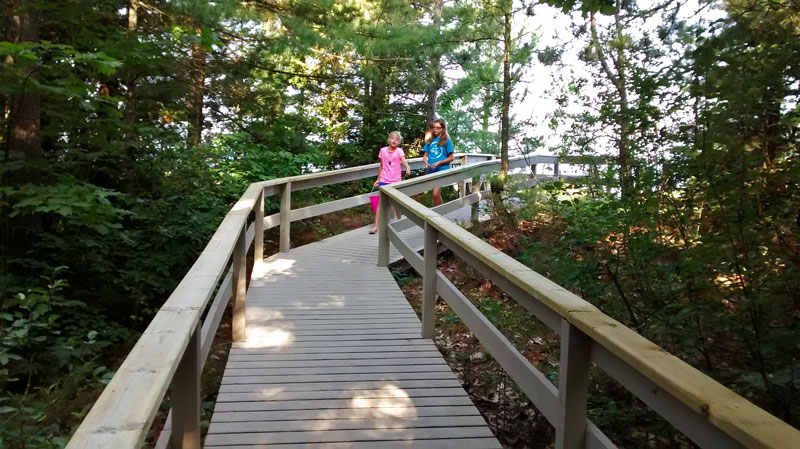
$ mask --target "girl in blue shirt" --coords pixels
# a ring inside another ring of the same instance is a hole
[[[445,121],[441,119],[435,119],[432,128],[426,135],[426,142],[421,151],[424,151],[423,158],[426,170],[426,174],[433,173],[450,168],[450,163],[453,159],[453,144],[448,135]],[[434,207],[442,204],[441,191],[442,187],[435,187],[432,191]]]

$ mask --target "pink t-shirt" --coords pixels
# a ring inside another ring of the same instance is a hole
[[[394,151],[390,151],[389,146],[381,148],[378,158],[383,161],[383,168],[379,182],[386,183],[395,183],[401,181],[402,165],[402,160],[405,156],[403,150],[398,146]]]

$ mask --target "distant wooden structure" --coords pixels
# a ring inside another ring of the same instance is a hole
[[[556,448],[616,447],[586,416],[589,367],[594,366],[604,371],[701,447],[800,448],[800,433],[580,299],[456,225],[443,215],[478,202],[485,193],[481,179],[498,170],[500,162],[481,155],[459,155],[460,167],[381,188],[379,213],[382,218],[379,236],[357,235],[378,248],[341,244],[348,236],[338,236],[290,251],[290,222],[369,203],[369,193],[293,210],[290,197],[293,191],[376,176],[378,164],[266,181],[251,185],[230,211],[201,255],[153,320],[68,444],[70,448],[140,448],[168,389],[173,403],[169,423],[158,443],[159,447],[200,447],[200,373],[226,304],[232,300],[234,345],[206,445],[233,447],[496,447],[469,403],[432,403],[429,398],[464,398],[431,344],[435,295],[442,297],[556,429]],[[562,337],[559,383],[556,387],[523,356],[436,268],[437,246],[442,245],[493,282]],[[419,325],[388,280],[392,246],[424,279],[422,317]],[[459,183],[461,198],[431,210],[409,197],[435,187]],[[263,230],[280,225],[280,254],[263,259]],[[264,196],[280,195],[280,213],[264,217]],[[246,254],[252,246],[255,262],[250,290],[246,289]],[[402,417],[393,418],[360,409],[397,409]],[[408,217],[388,225],[390,206],[399,209]],[[512,168],[532,165],[532,157],[511,159]],[[431,430],[456,427],[470,429],[458,434]],[[343,415],[329,411],[347,402],[350,411]],[[426,372],[423,378],[400,378],[400,373]],[[392,322],[380,321],[380,316],[392,316]],[[349,263],[349,270],[334,270]]]

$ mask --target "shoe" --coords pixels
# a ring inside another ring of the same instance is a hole
[[[370,233],[368,234],[376,234],[377,230],[378,229],[374,228],[368,232]]]

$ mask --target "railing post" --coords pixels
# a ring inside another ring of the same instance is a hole
[[[556,449],[567,449],[584,448],[586,443],[586,414],[588,390],[590,357],[590,340],[586,335],[566,320],[561,319],[561,350],[559,380],[559,409],[556,428]]]
[[[559,178],[560,172],[559,162],[557,158],[554,163],[554,176],[557,180]]]
[[[233,341],[240,342],[246,340],[246,322],[245,317],[246,295],[246,268],[247,264],[246,257],[247,252],[246,241],[246,231],[247,227],[245,223],[244,229],[240,231],[232,256],[232,294],[233,302],[232,325],[232,335]]]
[[[263,247],[264,239],[264,191],[263,187],[258,197],[255,208],[254,237],[254,268],[263,261],[263,255],[264,251]]]
[[[479,218],[479,207],[480,201],[477,201],[472,204],[471,209],[471,223],[474,224],[478,222]],[[471,194],[479,193],[481,185],[480,176],[477,177],[473,177],[471,181]]]
[[[199,322],[190,338],[187,347],[174,375],[171,385],[171,391],[173,404],[172,411],[172,431],[170,437],[170,447],[174,449],[199,449],[201,436],[200,429],[200,380],[201,370],[200,366],[201,336],[201,328]]]
[[[458,182],[458,186],[459,198],[463,198],[467,195],[466,190],[467,180],[465,179]],[[459,158],[460,160],[459,162],[461,167],[468,166],[468,155],[465,154]]]
[[[434,337],[435,319],[436,287],[437,259],[438,251],[437,252],[438,232],[431,224],[426,222],[424,228],[424,250],[423,254],[424,260],[423,285],[422,313],[422,330],[421,334],[422,338],[432,339]]]
[[[288,252],[290,248],[290,229],[291,197],[291,182],[287,181],[281,188],[280,219],[280,229],[279,252]]]
[[[389,262],[389,246],[388,225],[390,217],[391,208],[389,204],[389,198],[382,189],[379,193],[380,199],[378,209],[378,244],[378,261],[377,266],[382,267],[388,266]]]

